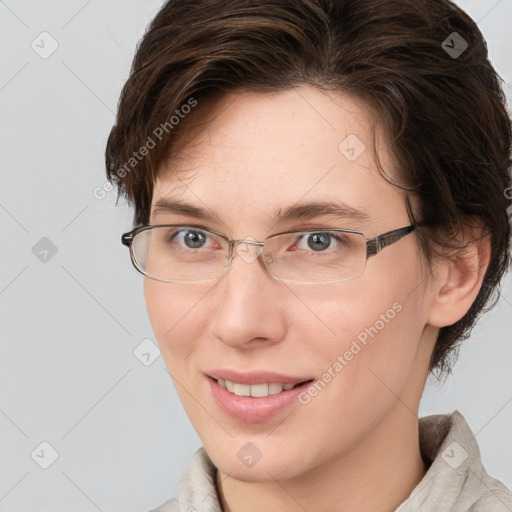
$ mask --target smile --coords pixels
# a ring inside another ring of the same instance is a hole
[[[312,380],[296,383],[288,383],[284,384],[278,383],[270,383],[254,384],[252,385],[237,383],[222,379],[217,379],[217,383],[223,388],[232,393],[238,396],[255,397],[266,397],[270,395],[275,395],[302,385],[312,381]]]

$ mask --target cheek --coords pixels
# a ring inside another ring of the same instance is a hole
[[[408,269],[403,269],[399,280],[385,274],[342,284],[337,288],[332,288],[332,295],[321,299],[310,291],[296,292],[303,303],[309,305],[308,312],[302,316],[303,328],[307,324],[308,338],[312,343],[310,351],[320,353],[318,369],[323,381],[336,380],[338,384],[330,385],[333,393],[354,400],[372,401],[387,396],[393,397],[392,390],[399,394],[405,385],[416,356],[422,336],[425,312],[423,307],[425,290],[422,284],[419,269],[413,265]],[[313,337],[313,326],[317,327],[317,335]]]
[[[169,369],[174,366],[184,368],[177,363],[183,362],[183,358],[190,357],[194,350],[194,340],[199,340],[196,330],[201,329],[201,319],[197,312],[201,307],[201,294],[195,295],[190,289],[184,290],[182,286],[169,283],[163,283],[146,278],[144,282],[144,295],[149,318],[163,357]]]
[[[159,343],[161,343],[164,333],[171,328],[174,308],[173,302],[170,298],[170,294],[164,292],[163,287],[156,281],[144,278],[144,293],[146,306],[148,314],[154,333],[157,338]]]
[[[371,302],[355,300],[342,311],[330,311],[330,328],[335,334],[318,343],[322,346],[322,380],[329,379],[329,375],[338,375],[343,376],[333,388],[346,397],[350,396],[356,402],[371,401],[388,392],[384,383],[393,389],[401,386],[413,362],[417,346],[417,340],[411,330],[411,317],[415,316],[409,305],[397,300],[391,301],[387,299],[374,297]]]

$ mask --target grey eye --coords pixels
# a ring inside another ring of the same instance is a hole
[[[316,252],[322,252],[331,247],[331,242],[334,240],[340,240],[337,236],[331,233],[325,232],[313,232],[311,233],[307,233],[302,236],[297,244],[297,249],[304,249],[309,248]],[[305,240],[307,243],[307,248],[303,243]]]
[[[199,248],[203,247],[206,241],[208,236],[202,231],[195,229],[188,229],[184,230],[181,230],[173,234],[172,239],[177,239],[181,241],[188,248],[192,249]]]

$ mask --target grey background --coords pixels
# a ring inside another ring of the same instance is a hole
[[[103,153],[121,88],[128,74],[135,45],[162,2],[109,0],[35,1],[0,1],[0,133],[1,157],[0,224],[3,248],[0,270],[0,318],[2,355],[0,359],[0,511],[147,511],[174,495],[183,470],[200,443],[181,406],[154,341],[143,300],[142,277],[132,269],[126,249],[120,245],[120,234],[131,227],[132,212],[123,203],[116,207],[114,190],[100,200],[94,197],[93,190],[104,185]],[[481,321],[460,355],[453,377],[441,387],[429,379],[419,415],[461,411],[476,435],[488,473],[512,487],[512,346],[511,342],[512,284],[509,274],[498,306]],[[512,0],[489,1],[477,0],[459,2],[479,24],[488,42],[492,61],[507,84],[507,97],[512,98],[511,32]],[[30,45],[34,39],[40,52],[51,50],[52,41],[40,33],[46,30],[59,45],[56,51],[44,60]],[[49,443],[59,456],[46,470],[40,466],[51,463],[52,450],[41,442]]]

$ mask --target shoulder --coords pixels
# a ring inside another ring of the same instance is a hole
[[[482,495],[477,501],[473,503],[468,512],[512,512],[512,494],[501,482],[495,481],[497,484],[494,489],[490,490]]]
[[[404,512],[415,512],[416,510],[442,512],[512,512],[512,493],[504,484],[487,473],[482,463],[479,447],[470,426],[458,410],[448,414],[427,416],[420,419],[419,429],[420,437],[420,448],[423,456],[430,464],[424,477],[397,511]]]
[[[201,446],[196,451],[190,460],[181,478],[179,485],[177,494],[173,497],[155,509],[147,512],[199,512],[220,512],[222,511],[219,501],[215,484],[216,468],[206,452],[205,448]]]
[[[170,499],[163,504],[158,507],[146,512],[179,512],[178,502],[176,497]]]

